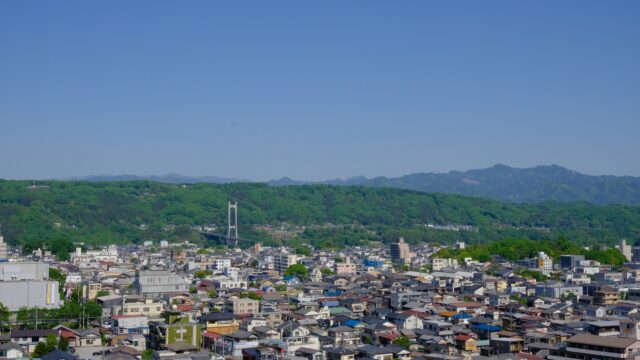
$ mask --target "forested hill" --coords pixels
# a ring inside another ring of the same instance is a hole
[[[227,200],[239,201],[240,235],[269,242],[268,234],[255,231],[251,225],[262,224],[326,225],[319,227],[310,227],[299,236],[307,242],[329,246],[351,245],[363,240],[390,241],[392,237],[403,235],[410,241],[451,241],[461,239],[472,242],[513,237],[526,237],[536,239],[555,239],[559,234],[578,242],[613,242],[625,237],[632,243],[640,238],[640,206],[596,206],[585,203],[551,203],[518,205],[477,198],[443,194],[430,194],[400,189],[318,185],[272,187],[264,184],[198,184],[180,185],[144,181],[92,182],[50,181],[37,183],[35,187],[28,181],[0,181],[0,221],[5,239],[13,243],[38,243],[45,240],[64,238],[92,243],[135,242],[164,239],[196,239],[200,237],[194,226],[210,224],[226,227]],[[453,225],[447,230],[423,225]],[[472,225],[478,229],[459,229],[457,225]],[[339,227],[326,226],[327,222]]]
[[[350,178],[310,182],[299,181],[287,178],[269,181],[269,185],[280,186],[321,184],[347,186],[388,187],[432,193],[448,193],[489,198],[495,200],[516,203],[535,203],[549,201],[567,202],[584,201],[599,205],[610,204],[640,205],[640,177],[624,176],[596,176],[584,174],[555,165],[515,168],[504,165],[496,165],[488,168],[464,171],[452,171],[445,173],[417,173],[396,177],[382,177],[368,178],[360,176]],[[193,177],[174,174],[157,176],[140,176],[130,175],[108,176],[90,176],[82,178],[68,179],[75,181],[116,181],[147,180],[175,184],[212,183],[224,183],[247,182],[239,179],[212,177]]]
[[[416,173],[394,178],[382,177],[371,178],[357,177],[349,179],[328,181],[324,183],[339,185],[359,185],[375,187],[389,187],[429,192],[453,193],[471,196],[479,196],[502,201],[518,203],[532,203],[548,201],[570,202],[575,201],[585,201],[595,204],[640,204],[640,178],[628,176],[594,176],[584,174],[555,165],[526,168],[515,168],[503,165],[496,165],[490,168],[464,171],[453,171],[446,173]],[[274,185],[289,185],[300,184],[293,180],[285,178],[270,183]]]

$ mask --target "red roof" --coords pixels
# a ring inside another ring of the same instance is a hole
[[[381,339],[382,338],[390,340],[394,340],[399,337],[399,336],[393,333],[382,333],[378,335]]]
[[[203,336],[210,339],[214,339],[214,340],[220,337],[221,335],[217,333],[213,332],[205,331],[203,334]]]
[[[177,305],[177,310],[182,311],[180,312],[185,312],[193,310],[193,306],[186,304],[180,304],[182,305]]]
[[[71,338],[77,338],[78,336],[77,334],[71,331],[67,330],[60,330],[60,336],[66,339]]]
[[[466,341],[470,339],[471,339],[471,337],[467,335],[461,334],[454,337],[454,340],[459,341]]]

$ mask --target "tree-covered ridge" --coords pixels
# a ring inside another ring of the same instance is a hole
[[[336,180],[325,182],[337,185],[354,185],[388,187],[429,192],[449,193],[484,197],[497,200],[518,203],[533,203],[547,201],[558,201],[562,202],[585,201],[596,204],[640,204],[640,178],[628,176],[594,176],[584,174],[555,165],[526,168],[515,168],[503,165],[496,165],[489,168],[464,171],[453,171],[446,173],[416,173],[394,178],[378,177],[370,179],[359,177],[343,180]],[[275,185],[301,184],[288,178],[270,182]]]
[[[580,246],[574,242],[570,241],[563,237],[552,240],[506,239],[468,246],[463,249],[446,248],[437,252],[435,256],[446,258],[455,258],[461,260],[468,258],[484,262],[491,260],[493,256],[500,256],[509,261],[513,261],[533,258],[537,256],[539,252],[544,252],[556,261],[558,261],[560,256],[568,254],[577,255],[584,255],[587,260],[594,260],[604,264],[617,265],[621,265],[627,261],[624,256],[619,250],[614,248],[602,249],[596,244],[588,249]]]
[[[34,243],[62,238],[98,244],[138,242],[148,239],[197,239],[201,236],[193,227],[206,224],[226,227],[227,201],[239,201],[240,232],[243,237],[264,239],[265,234],[252,231],[252,224],[276,224],[282,222],[299,225],[328,224],[346,224],[354,227],[308,229],[301,234],[302,239],[317,244],[323,241],[336,245],[353,244],[363,240],[390,241],[393,237],[403,235],[410,241],[455,241],[481,242],[511,237],[523,237],[535,239],[554,239],[561,235],[578,242],[613,242],[626,237],[631,243],[640,238],[640,206],[596,206],[585,203],[550,203],[522,205],[448,194],[429,194],[399,189],[319,185],[273,187],[262,184],[235,183],[231,184],[198,184],[182,185],[157,183],[145,181],[101,182],[77,182],[53,181],[39,182],[36,190],[27,181],[0,181],[0,221],[6,239],[13,243]],[[478,231],[446,231],[427,228],[423,224],[456,224],[477,226]]]

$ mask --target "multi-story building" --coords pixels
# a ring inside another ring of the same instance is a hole
[[[584,255],[561,255],[560,258],[560,267],[564,269],[573,268],[579,266],[580,261],[586,260],[585,259]]]
[[[458,268],[458,261],[457,259],[447,258],[432,258],[430,262],[433,271],[439,271],[445,268]]]
[[[551,258],[544,252],[539,252],[537,257],[536,260],[536,265],[535,267],[541,270],[545,271],[549,271],[553,270],[553,262]]]
[[[59,297],[59,283],[48,278],[49,268],[49,264],[32,262],[14,263],[2,262],[0,265],[0,303],[4,304],[11,311],[16,311],[21,307],[54,309],[59,307],[62,303]]]
[[[224,306],[224,311],[232,313],[235,315],[244,315],[248,314],[255,315],[259,313],[259,301],[248,298],[243,298],[231,297],[225,301]]]
[[[168,271],[160,271],[147,270],[143,271],[137,271],[134,285],[138,293],[138,294],[151,297],[160,296],[165,293],[176,292],[188,292],[189,288],[189,282],[185,279]]]
[[[404,238],[400,237],[397,243],[392,243],[390,246],[391,258],[396,261],[400,261],[406,263],[411,260],[411,254],[410,249],[408,244],[404,242]]]
[[[333,339],[334,343],[333,345],[337,347],[343,346],[352,347],[359,345],[361,342],[361,338],[360,333],[353,328],[346,326],[337,326],[328,329],[328,337]]]
[[[230,267],[231,265],[231,259],[221,258],[219,259],[214,259],[213,262],[213,266],[215,270],[222,270]]]
[[[275,270],[281,272],[285,272],[289,266],[297,264],[299,260],[299,256],[294,254],[290,254],[284,251],[276,254],[275,253],[273,257]]]
[[[41,262],[28,262],[10,263],[4,262],[6,263],[0,263],[0,281],[21,280],[44,280],[49,278],[49,264]]]
[[[218,276],[211,279],[212,283],[217,290],[238,289],[247,289],[247,281],[242,279],[234,278],[226,276]]]
[[[540,297],[544,297],[559,298],[563,296],[573,296],[577,297],[583,294],[583,286],[570,285],[559,282],[547,282],[545,283],[535,285],[535,295]]]
[[[134,315],[113,315],[111,318],[111,326],[113,333],[117,335],[138,334],[145,335],[149,333],[148,319],[146,316]]]
[[[6,243],[5,244],[4,239],[1,233],[0,234],[0,261],[6,261],[8,258],[8,247]]]
[[[144,299],[132,298],[134,299],[127,298],[124,303],[120,305],[121,309],[116,312],[125,315],[129,315],[144,316],[148,317],[152,319],[160,317],[163,311],[163,303],[153,299]]]
[[[356,273],[356,264],[351,262],[351,258],[349,256],[345,257],[344,262],[337,262],[334,267],[336,274],[341,275],[352,275]]]
[[[96,298],[98,293],[102,290],[102,284],[98,282],[93,282],[87,281],[82,284],[83,290],[83,295],[86,299],[91,300],[95,299]]]
[[[632,246],[627,244],[626,240],[622,239],[620,243],[619,247],[618,247],[620,251],[625,257],[627,261],[632,261],[633,255],[633,253]]]
[[[79,267],[83,267],[90,263],[103,262],[116,263],[120,261],[117,246],[111,245],[108,247],[103,249],[97,250],[90,250],[83,253],[81,248],[76,248],[76,251],[70,254],[70,262]]]

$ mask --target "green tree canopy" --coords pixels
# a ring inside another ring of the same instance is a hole
[[[302,264],[295,264],[288,267],[285,272],[284,275],[289,276],[295,276],[302,280],[306,279],[308,276],[308,269]]]

